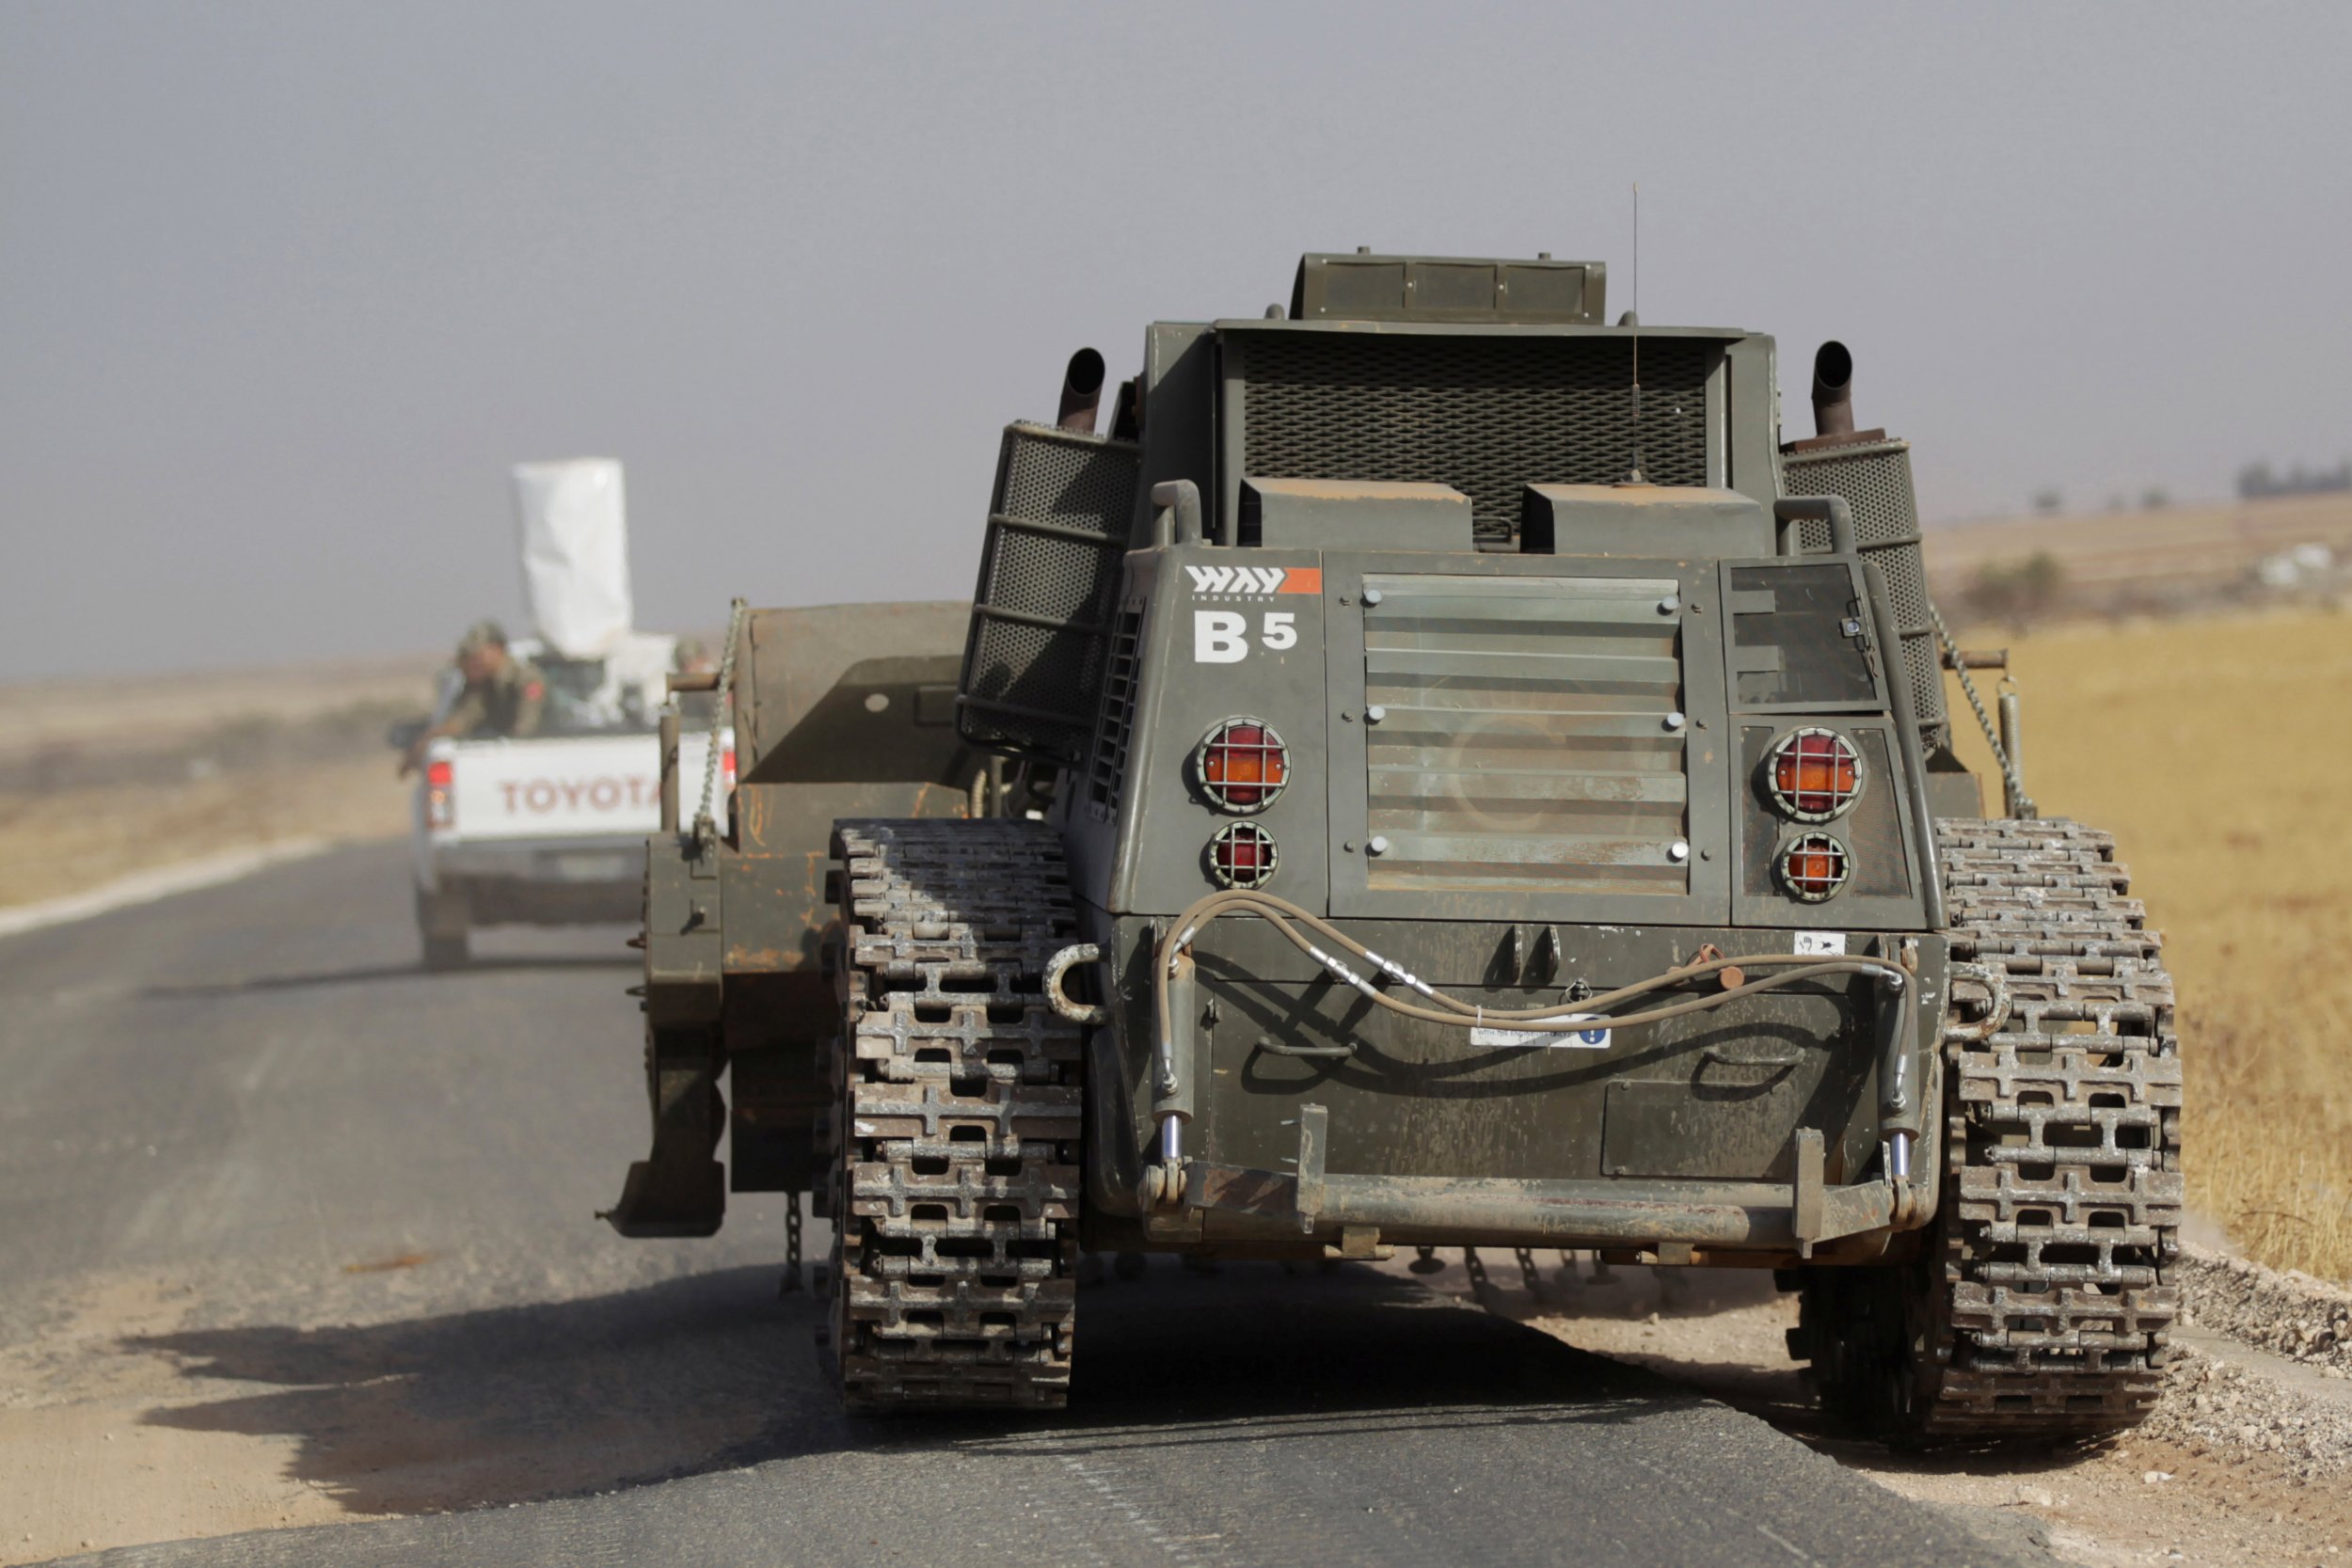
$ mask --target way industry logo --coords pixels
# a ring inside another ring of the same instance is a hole
[[[1274,594],[1320,594],[1322,586],[1320,567],[1217,566],[1187,565],[1196,595],[1265,596]]]

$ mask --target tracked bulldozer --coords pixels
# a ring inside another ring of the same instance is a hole
[[[672,816],[648,853],[644,997],[655,1139],[612,1218],[628,1234],[707,1233],[732,1189],[803,1192],[833,1227],[822,1345],[851,1407],[1058,1405],[1071,1396],[1081,1253],[1166,1251],[1213,1259],[1380,1259],[1398,1247],[1588,1248],[1623,1262],[1771,1268],[1804,1299],[1791,1346],[1838,1415],[1901,1439],[2049,1437],[2128,1427],[2157,1393],[2180,1206],[2180,1070],[2169,978],[2106,833],[2038,815],[2006,758],[1996,816],[1952,750],[1946,672],[1969,673],[1927,596],[1908,443],[1853,424],[1851,357],[1833,342],[1815,358],[1815,436],[1783,439],[1773,340],[1754,331],[1608,321],[1601,263],[1353,254],[1306,256],[1286,303],[1259,317],[1149,326],[1138,369],[1111,394],[1100,355],[1073,356],[1056,419],[1005,431],[969,607],[843,607],[744,617],[729,673],[740,766],[724,835]]]

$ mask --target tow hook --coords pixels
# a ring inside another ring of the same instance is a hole
[[[1070,998],[1062,987],[1068,973],[1076,964],[1100,961],[1102,955],[1097,944],[1086,943],[1067,947],[1055,953],[1047,963],[1043,977],[1043,990],[1054,1012],[1067,1021],[1086,1025],[1102,1025],[1110,1022],[1112,1010],[1106,1006],[1080,1003]]]

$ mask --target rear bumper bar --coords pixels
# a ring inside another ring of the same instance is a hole
[[[429,856],[436,880],[501,879],[515,881],[563,884],[637,884],[642,881],[644,861],[644,835],[629,837],[600,836],[559,839],[442,841],[430,846]]]
[[[1381,1243],[1403,1244],[1482,1244],[1601,1248],[1674,1243],[1734,1251],[1797,1252],[1839,1238],[1895,1227],[1895,1190],[1883,1182],[1831,1187],[1801,1178],[1788,1184],[1695,1181],[1549,1180],[1327,1175],[1305,1185],[1294,1175],[1195,1162],[1187,1171],[1184,1203],[1202,1212],[1204,1233],[1260,1237],[1333,1235],[1349,1228],[1375,1230]]]

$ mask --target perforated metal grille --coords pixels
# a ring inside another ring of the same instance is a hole
[[[1013,425],[1006,433],[978,580],[961,689],[960,728],[968,742],[993,750],[1074,763],[1086,755],[1107,656],[1109,607],[1117,590],[1138,469],[1135,445],[1036,426]]]
[[[1015,425],[1007,432],[1008,465],[995,511],[1025,519],[1056,523],[1124,539],[1131,519],[1136,470],[1136,450],[1132,445],[1039,426]]]
[[[1623,339],[1391,335],[1320,333],[1268,333],[1248,340],[1245,364],[1244,472],[1255,477],[1440,483],[1470,496],[1479,539],[1507,540],[1518,525],[1522,486],[1528,483],[1609,483],[1625,478],[1632,463],[1630,346]],[[1705,380],[1716,347],[1692,340],[1661,339],[1642,341],[1642,469],[1652,483],[1698,486],[1707,483]]]
[[[1142,612],[1137,607],[1122,610],[1112,638],[1104,680],[1101,721],[1097,723],[1089,784],[1090,800],[1104,816],[1115,816],[1120,806],[1129,757],[1133,721],[1139,682],[1139,634]]]
[[[1885,578],[1917,717],[1924,730],[1941,730],[1947,719],[1942,671],[1930,611],[1907,441],[1887,441],[1784,456],[1784,486],[1789,496],[1836,496],[1846,500],[1853,515],[1857,543],[1864,557],[1879,565]],[[1827,522],[1808,519],[1799,524],[1799,546],[1806,552],[1824,552],[1831,546]]]

